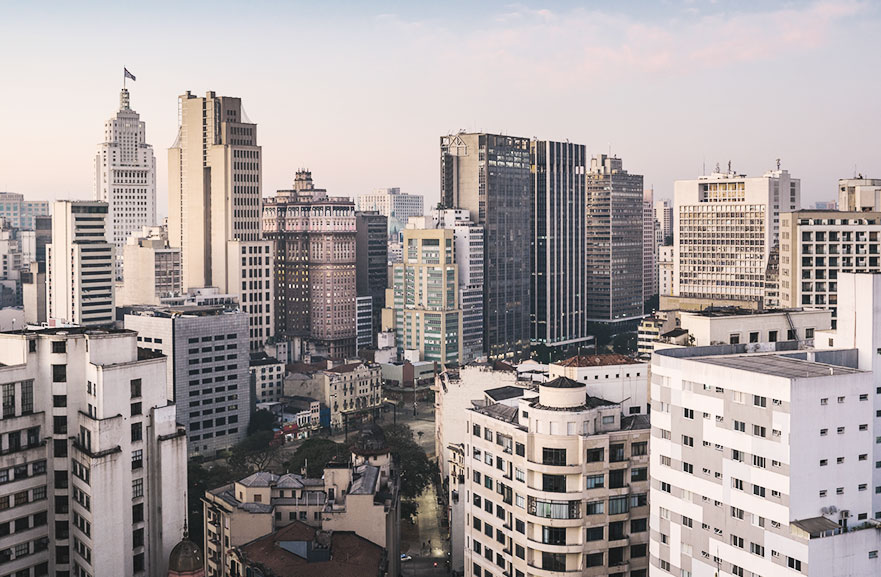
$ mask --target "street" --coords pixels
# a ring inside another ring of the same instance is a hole
[[[434,485],[432,483],[418,499],[418,513],[415,526],[408,520],[402,519],[401,533],[401,552],[412,556],[412,560],[401,563],[403,576],[430,575],[438,576],[447,575],[446,560],[449,547],[449,543],[446,539],[446,530],[441,528],[441,520],[445,514],[438,504]]]

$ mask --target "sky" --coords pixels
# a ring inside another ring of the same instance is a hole
[[[404,192],[426,195],[426,207],[439,199],[439,136],[462,129],[579,142],[593,154],[616,153],[630,172],[644,175],[656,198],[671,198],[674,180],[693,178],[731,161],[734,171],[756,176],[774,167],[777,160],[802,182],[803,205],[836,197],[836,179],[860,174],[881,179],[881,2],[842,0],[816,1],[697,0],[511,3],[505,2],[282,2],[258,0],[247,2],[48,2],[4,3],[0,20],[0,190],[20,192],[33,199],[93,198],[94,155],[106,120],[117,110],[124,65],[138,78],[129,84],[132,106],[147,124],[147,141],[155,147],[159,213],[167,213],[167,151],[177,132],[177,96],[187,91],[242,97],[247,116],[258,125],[258,142],[263,148],[263,195],[290,187],[296,169],[311,168],[316,184],[334,195],[356,196],[379,187],[399,186]]]

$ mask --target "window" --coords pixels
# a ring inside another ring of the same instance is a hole
[[[791,557],[787,557],[787,566],[792,569],[794,569],[798,571],[801,571],[801,561]]]
[[[604,565],[604,556],[602,552],[598,553],[594,553],[586,555],[586,567],[599,567]]]
[[[51,353],[66,353],[66,341],[52,341],[51,346]]]
[[[132,484],[132,499],[138,498],[143,496],[143,492],[144,482],[143,478],[139,478],[137,479],[133,479]]]
[[[586,541],[594,541],[603,540],[604,536],[604,526],[596,526],[594,527],[588,527],[586,530]]]
[[[515,454],[522,457],[525,456],[525,445],[521,443],[516,443],[515,446]]]
[[[648,480],[647,473],[647,468],[645,467],[631,469],[631,482],[640,482]]]
[[[646,517],[641,519],[632,519],[630,522],[630,533],[638,533],[647,531],[648,521]]]
[[[647,544],[639,544],[635,545],[632,545],[630,551],[630,557],[633,558],[645,557],[647,554]]]
[[[132,523],[144,522],[144,507],[143,503],[139,503],[132,506]]]
[[[131,398],[138,398],[142,396],[142,379],[133,379],[130,383],[130,388]]]
[[[766,489],[762,486],[754,484],[753,487],[753,493],[758,496],[763,497],[767,496],[766,495]]]
[[[66,365],[52,365],[53,382],[66,382]]]
[[[625,455],[624,444],[611,444],[609,447],[610,454],[609,457],[610,462],[620,462],[625,460]]]
[[[665,492],[670,493],[671,493],[671,486],[669,483],[662,481],[660,484],[660,489]]]
[[[604,514],[605,509],[604,505],[604,501],[595,501],[591,502],[586,502],[586,514],[589,515],[600,514]]]
[[[682,435],[682,444],[686,446],[693,447],[694,445],[694,441],[693,437],[685,435]]]
[[[542,527],[542,543],[553,545],[566,545],[566,527]]]
[[[766,437],[766,428],[758,425],[753,425],[753,433],[755,436]]]
[[[613,515],[625,513],[629,510],[628,501],[629,500],[627,496],[619,496],[615,497],[609,497],[609,514]]]
[[[694,410],[692,409],[687,408],[683,408],[683,416],[688,419],[694,419]]]
[[[586,453],[586,462],[602,462],[605,460],[603,448],[596,448],[592,449],[588,449]]]
[[[599,474],[595,475],[590,475],[586,476],[586,489],[602,488],[604,485],[605,478],[604,474]]]
[[[546,447],[542,449],[543,465],[566,466],[566,449],[550,448]]]
[[[132,455],[131,459],[132,465],[132,470],[138,469],[142,468],[143,464],[143,449],[132,450]]]
[[[768,406],[767,405],[767,398],[763,396],[754,395],[753,401],[755,406],[764,407]]]
[[[543,474],[542,486],[544,492],[566,492],[566,480],[565,475],[559,475]]]
[[[142,441],[142,423],[139,422],[130,424],[131,434],[131,442]]]
[[[638,442],[631,445],[631,456],[638,456],[647,455],[647,442]]]

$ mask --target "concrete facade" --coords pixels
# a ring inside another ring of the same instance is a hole
[[[181,252],[179,248],[169,247],[167,231],[164,227],[145,227],[128,238],[123,248],[123,254],[127,275],[117,299],[118,306],[146,305],[159,305],[162,297],[177,296],[183,293],[181,270]]]
[[[832,208],[848,212],[881,212],[881,179],[875,179],[863,178],[861,174],[860,177],[851,179],[840,179],[838,183],[839,193],[837,207]]]
[[[36,216],[50,216],[50,201],[26,201],[23,194],[10,192],[4,192],[0,191],[0,218],[4,219],[13,227],[28,230],[34,230],[36,227]]]
[[[151,145],[147,144],[145,124],[130,106],[130,94],[124,87],[120,94],[119,108],[114,117],[107,120],[104,127],[104,142],[100,143],[95,158],[94,188],[95,200],[108,203],[108,241],[115,246],[115,279],[121,279],[123,271],[123,248],[132,233],[156,224],[156,188],[155,159]]]
[[[387,226],[392,227],[395,220],[394,226],[401,228],[405,227],[411,217],[425,215],[424,196],[401,193],[400,188],[393,188],[380,188],[371,193],[362,194],[357,199],[357,210],[362,211],[375,211],[387,218]]]
[[[6,529],[0,537],[3,571],[11,575],[88,575],[96,577],[165,575],[168,558],[183,528],[186,509],[184,495],[180,488],[186,486],[186,453],[184,433],[176,425],[175,406],[167,401],[165,392],[166,358],[137,348],[136,334],[131,331],[71,328],[0,334],[0,385],[3,395],[3,442],[0,466],[0,526]]]
[[[356,212],[356,288],[358,297],[371,297],[371,319],[370,340],[366,347],[376,347],[376,334],[381,331],[381,311],[384,305],[385,290],[388,283],[388,217],[378,212]],[[365,348],[363,340],[359,337],[358,350]]]

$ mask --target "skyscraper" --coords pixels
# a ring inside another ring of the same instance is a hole
[[[656,201],[655,200],[654,205],[655,218],[660,224],[661,233],[663,242],[666,242],[667,237],[672,237],[673,233],[673,207],[671,201],[667,199]]]
[[[656,222],[652,199],[653,191],[650,189],[644,192],[643,207],[643,302],[647,301],[658,293],[657,261],[658,255],[658,244],[657,239],[659,226]],[[652,311],[643,311],[647,313]]]
[[[585,200],[586,148],[579,144],[536,140],[531,142],[532,184],[531,223],[532,250],[531,293],[531,341],[550,347],[566,347],[587,340],[587,274],[585,264]]]
[[[116,115],[105,122],[104,141],[99,145],[95,160],[95,200],[108,203],[108,241],[115,246],[114,274],[117,279],[121,278],[123,270],[123,247],[131,233],[144,227],[156,224],[156,195],[155,162],[152,146],[146,143],[145,123],[140,120],[139,114],[130,108],[130,98],[128,90],[123,88],[120,95],[120,105]]]
[[[357,210],[362,211],[375,211],[391,220],[396,220],[401,228],[405,227],[410,217],[424,215],[424,196],[401,193],[400,188],[380,188],[371,193],[363,194],[357,198]]]
[[[759,306],[765,299],[766,275],[772,252],[777,250],[780,229],[779,212],[794,211],[800,207],[800,180],[791,178],[787,170],[771,170],[760,177],[750,177],[730,171],[721,173],[718,168],[712,174],[693,180],[676,181],[674,192],[674,263],[673,294],[682,303],[690,299],[697,306],[713,302],[734,301]]]
[[[46,245],[46,305],[48,318],[79,325],[107,324],[114,322],[114,283],[113,279],[114,247],[107,242],[106,231],[108,212],[108,203],[93,201],[56,201],[53,208],[52,244]]]
[[[310,171],[297,171],[292,190],[279,190],[275,198],[268,199],[263,209],[263,227],[268,238],[275,242],[277,257],[276,279],[279,296],[276,309],[276,323],[279,335],[304,341],[311,352],[334,357],[354,356],[356,344],[356,219],[353,201],[347,197],[329,197],[326,190],[315,188]]]
[[[617,325],[630,323],[643,316],[643,176],[626,172],[620,158],[602,155],[592,158],[587,177],[587,252],[588,286],[587,306],[589,322]]]
[[[46,216],[50,213],[48,201],[28,201],[24,200],[24,195],[19,193],[5,192],[0,192],[0,217],[8,222],[11,226],[16,228],[32,230],[36,228],[35,218],[38,216]]]
[[[384,305],[384,297],[388,282],[388,236],[387,227],[388,217],[375,211],[356,212],[356,284],[358,297],[371,297],[372,322],[367,347],[375,346],[377,333],[381,330],[381,311]],[[359,350],[365,340],[359,337]]]
[[[257,144],[257,126],[245,117],[240,98],[218,96],[209,91],[203,99],[187,92],[179,97],[179,131],[175,143],[169,150],[169,245],[181,248],[182,289],[216,286],[221,292],[240,295],[241,308],[250,314],[250,349],[259,349],[274,333],[273,243],[263,240],[261,226],[262,200],[261,164],[262,150]]]
[[[441,137],[440,143],[441,163],[441,201],[444,207],[468,209],[473,221],[485,227],[484,292],[484,349],[491,358],[513,357],[521,358],[528,354],[530,343],[530,294],[531,272],[530,237],[531,176],[530,169],[530,140],[526,138],[480,133],[460,133]]]

